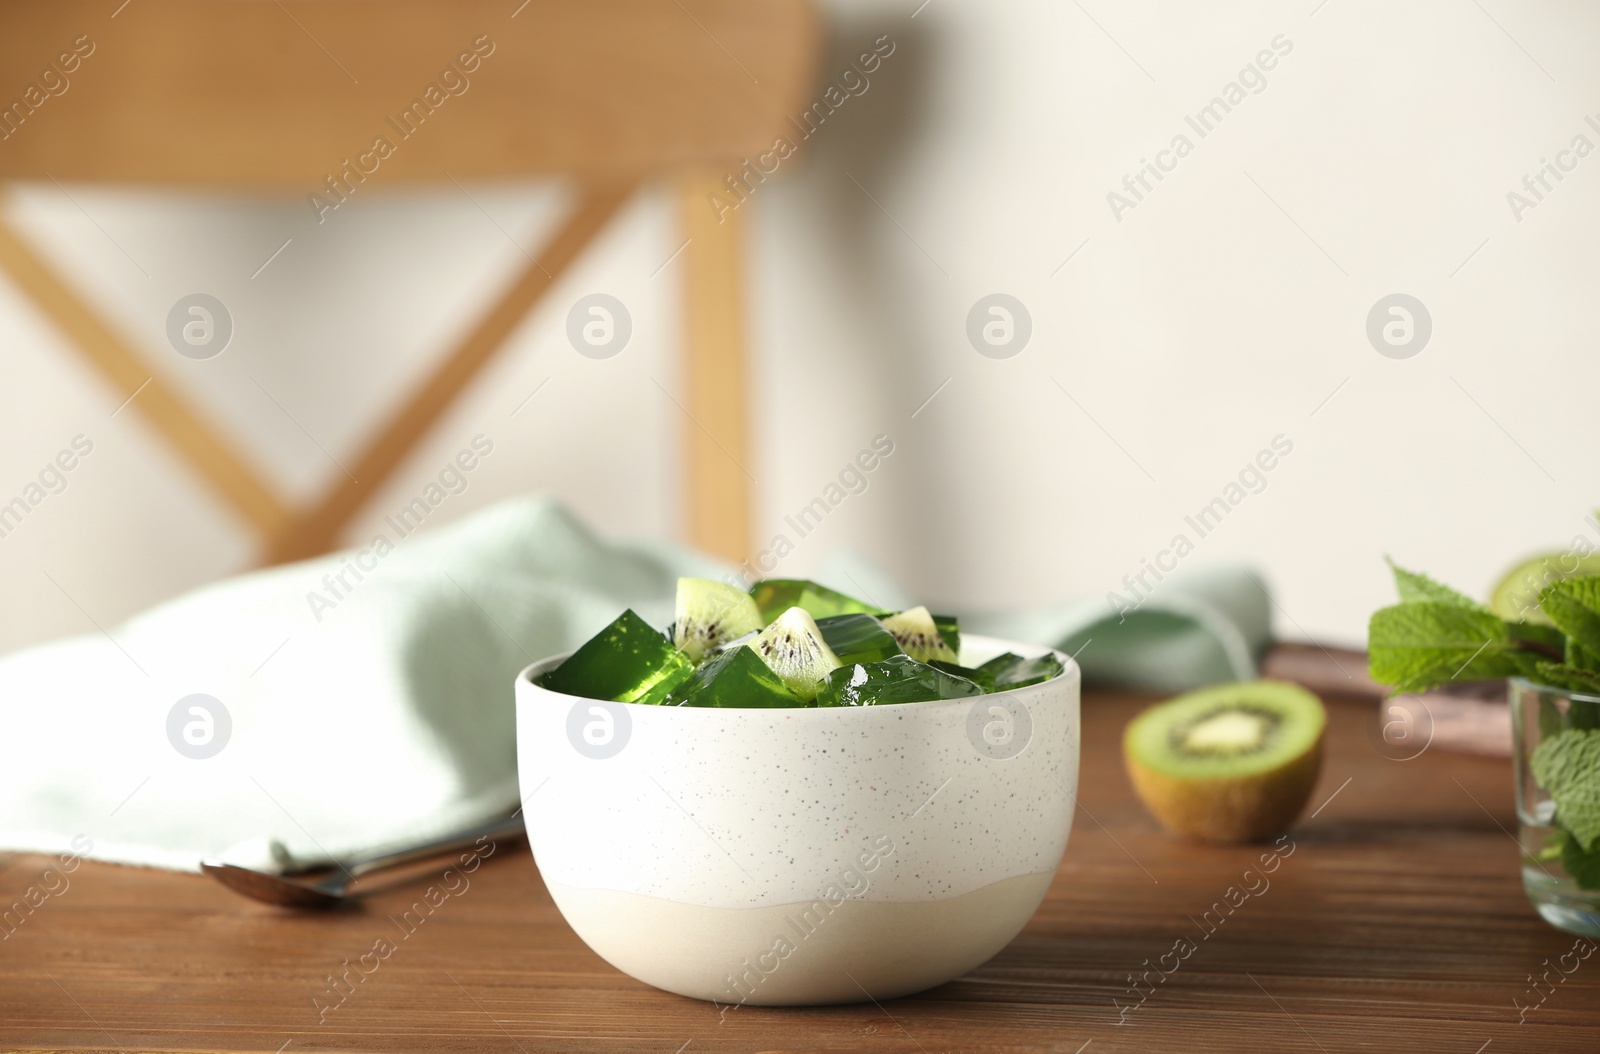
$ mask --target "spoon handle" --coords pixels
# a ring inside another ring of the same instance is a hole
[[[464,831],[457,831],[427,842],[377,850],[344,861],[343,870],[352,879],[376,871],[417,861],[457,850],[470,848],[483,838],[496,840],[522,834],[524,830],[524,820],[519,812],[513,816],[497,818]]]

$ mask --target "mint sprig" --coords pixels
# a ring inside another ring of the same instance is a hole
[[[1564,646],[1564,656],[1566,664],[1585,671],[1600,671],[1600,653],[1593,652],[1585,648],[1574,640],[1567,639]]]
[[[1404,569],[1390,561],[1401,603],[1375,611],[1369,623],[1369,667],[1372,678],[1400,692],[1418,692],[1453,682],[1522,676],[1557,690],[1600,697],[1600,576],[1573,577],[1556,582],[1540,591],[1538,608],[1553,625],[1503,619],[1469,597],[1422,574]],[[1542,740],[1528,760],[1535,780],[1555,804],[1554,824],[1560,832],[1562,865],[1581,889],[1600,889],[1600,728],[1591,727],[1600,717],[1600,704],[1575,702],[1555,715],[1554,727],[1546,729],[1541,705]]]
[[[1544,685],[1580,694],[1600,696],[1600,674],[1570,665],[1545,662],[1536,662],[1534,680]]]
[[[1446,601],[1413,601],[1381,609],[1372,616],[1369,626],[1369,667],[1372,678],[1401,692],[1416,692],[1454,681],[1490,679],[1534,674],[1539,655],[1514,636],[1506,622],[1485,610],[1476,610]]]
[[[1589,576],[1567,579],[1554,583],[1541,592],[1539,598],[1540,609],[1568,639],[1586,652],[1600,653],[1600,577]]]
[[[1585,851],[1593,850],[1600,835],[1600,730],[1569,729],[1542,741],[1530,756],[1529,763],[1537,783],[1551,797],[1556,807],[1555,820],[1570,833]]]
[[[1600,889],[1600,847],[1586,851],[1571,832],[1563,831],[1560,836],[1560,857],[1563,867],[1581,889]]]
[[[1440,583],[1424,574],[1402,568],[1386,555],[1385,560],[1391,568],[1402,603],[1425,602],[1444,603],[1483,613],[1489,613],[1489,608],[1456,590]]]
[[[1470,597],[1425,575],[1402,568],[1389,559],[1401,603],[1375,612],[1369,623],[1369,671],[1374,680],[1392,686],[1396,692],[1418,692],[1452,682],[1536,675],[1538,662],[1563,662],[1565,638],[1557,630],[1533,624],[1507,622]]]

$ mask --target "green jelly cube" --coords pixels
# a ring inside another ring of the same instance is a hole
[[[694,675],[693,663],[630,608],[555,668],[542,676],[537,683],[549,690],[586,698],[659,705],[671,691]]]
[[[1051,653],[1032,659],[1026,659],[1009,652],[988,661],[975,671],[988,682],[990,692],[1003,691],[1045,681],[1061,674],[1064,668],[1061,662]]]
[[[985,691],[977,684],[901,654],[882,661],[848,665],[832,671],[816,699],[816,706],[862,706],[920,702],[982,695]]]
[[[724,708],[754,708],[799,707],[807,705],[790,691],[754,650],[745,645],[724,652],[703,663],[693,676],[665,701],[670,705]]]
[[[750,591],[765,622],[770,624],[775,618],[791,607],[800,607],[817,619],[846,614],[875,614],[877,609],[859,600],[807,580],[787,579],[770,579],[757,582]]]
[[[845,665],[880,661],[903,653],[896,640],[873,615],[856,613],[831,616],[817,620],[817,625],[826,644]]]
[[[929,664],[946,673],[972,681],[980,686],[986,693],[995,691],[992,671],[964,666],[939,660],[934,660]]]

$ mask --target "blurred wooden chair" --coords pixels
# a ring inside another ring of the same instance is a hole
[[[325,182],[350,162],[375,165],[354,198],[401,186],[564,176],[581,188],[576,208],[529,265],[365,444],[349,468],[311,508],[291,509],[224,433],[176,389],[0,217],[0,267],[97,367],[120,399],[144,387],[131,403],[208,484],[261,534],[268,562],[307,557],[334,547],[346,526],[644,179],[672,179],[683,223],[687,320],[683,433],[690,542],[733,561],[747,557],[752,494],[742,467],[748,447],[741,287],[743,210],[716,212],[709,196],[785,132],[787,115],[805,110],[819,60],[820,26],[809,0],[531,0],[340,0],[131,0],[22,0],[0,4],[0,66],[19,82],[57,63],[0,114],[0,179],[241,190],[331,197]],[[470,85],[440,84],[441,71],[454,63]],[[382,134],[397,147],[380,159],[368,147]]]

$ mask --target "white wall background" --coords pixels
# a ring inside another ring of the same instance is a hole
[[[1369,611],[1389,599],[1383,552],[1478,592],[1523,551],[1565,545],[1600,498],[1595,473],[1600,155],[1587,158],[1519,222],[1506,194],[1581,133],[1598,147],[1600,9],[1576,2],[1388,3],[1366,0],[1166,4],[834,1],[839,51],[830,72],[886,32],[897,43],[863,96],[852,98],[752,200],[756,455],[764,541],[880,432],[894,437],[896,453],[781,566],[799,575],[846,547],[876,558],[918,595],[956,610],[1037,604],[1117,589],[1279,432],[1295,449],[1184,563],[1251,560],[1277,591],[1283,635],[1359,643]],[[172,382],[209,408],[278,486],[306,501],[336,477],[363,437],[538,245],[566,200],[558,188],[486,187],[418,196],[361,194],[318,227],[304,202],[175,197],[43,184],[12,196],[6,211]],[[678,389],[678,263],[661,266],[679,243],[669,200],[644,195],[522,327],[512,345],[350,533],[356,539],[418,490],[476,432],[492,436],[497,449],[435,521],[529,490],[553,491],[608,533],[678,536],[680,412],[656,385]],[[0,548],[0,650],[109,625],[155,601],[252,565],[252,535],[181,467],[122,400],[7,283],[0,282],[0,501],[15,496],[79,432],[95,450]],[[1274,71],[1134,210],[1115,220],[1105,198],[1280,33],[1294,45]],[[200,290],[222,298],[237,323],[233,345],[212,361],[183,360],[167,348],[163,323],[174,300]],[[579,356],[564,339],[566,308],[594,290],[621,297],[636,325],[627,350],[604,362]],[[1033,319],[1032,341],[1012,359],[980,357],[964,335],[968,309],[994,291],[1020,297]],[[1420,297],[1434,320],[1430,344],[1408,360],[1381,357],[1364,335],[1368,309],[1395,291]]]

